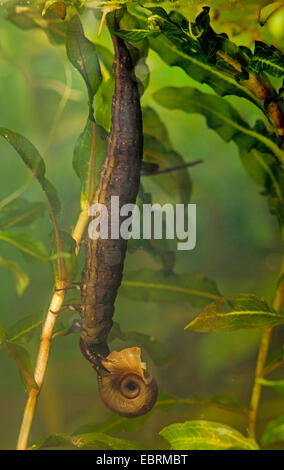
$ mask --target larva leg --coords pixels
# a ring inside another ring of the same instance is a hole
[[[64,305],[60,310],[56,311],[52,311],[50,312],[57,315],[59,314],[66,310],[70,310],[79,312],[80,314],[81,312],[81,305],[77,304],[70,304],[68,305]]]
[[[93,364],[93,366],[97,373],[99,373],[99,370],[105,370],[107,373],[108,371],[105,366],[102,365],[102,361],[105,360],[105,356],[96,351],[90,349],[86,343],[80,338],[79,344],[82,353],[87,360]]]

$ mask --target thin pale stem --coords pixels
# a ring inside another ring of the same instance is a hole
[[[86,228],[89,220],[89,213],[88,215],[89,210],[89,206],[87,203],[84,208],[81,212],[76,225],[73,231],[72,237],[76,242],[76,255],[78,255],[79,254],[81,242]]]
[[[263,333],[260,345],[257,362],[255,373],[254,383],[251,397],[250,408],[248,418],[248,433],[249,437],[255,439],[255,429],[259,405],[261,394],[261,385],[258,381],[259,379],[264,377],[265,367],[267,357],[273,328],[268,328]],[[284,256],[283,256],[281,269],[280,272],[280,280],[275,296],[273,303],[273,308],[279,313],[284,302],[284,283],[280,281],[282,281],[282,277],[284,273]]]
[[[53,330],[56,319],[56,314],[53,312],[58,312],[60,309],[64,300],[65,294],[65,290],[63,289],[54,293],[43,328],[39,350],[34,374],[34,378],[38,388],[31,388],[26,404],[21,427],[18,440],[17,450],[24,450],[27,448],[28,440],[33,418],[38,396],[42,386],[48,361],[50,349]]]
[[[22,450],[27,449],[28,441],[38,396],[40,392],[43,382],[48,362],[52,338],[53,338],[53,331],[57,315],[53,312],[59,312],[63,303],[68,282],[64,281],[65,277],[65,267],[63,259],[59,257],[58,262],[59,276],[61,280],[56,286],[57,289],[52,298],[51,302],[42,331],[41,341],[38,353],[34,376],[38,388],[31,388],[29,394],[26,404],[18,440],[17,449]],[[73,237],[76,242],[76,255],[78,255],[82,239],[89,220],[89,202],[93,196],[94,176],[95,141],[96,135],[95,130],[95,123],[93,123],[93,142],[90,159],[88,185],[88,199],[79,217],[73,233]],[[58,251],[61,252],[62,250],[60,235],[53,209],[47,194],[46,194],[55,230]]]

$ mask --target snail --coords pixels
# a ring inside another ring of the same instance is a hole
[[[106,358],[101,361],[102,367],[98,372],[98,379],[99,391],[103,402],[110,410],[122,416],[129,417],[137,417],[143,415],[152,409],[157,399],[158,389],[156,381],[146,369],[146,364],[141,361],[141,350],[139,347],[125,348],[120,352],[113,350]]]

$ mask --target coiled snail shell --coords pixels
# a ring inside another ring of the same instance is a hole
[[[119,352],[113,350],[102,363],[102,364],[108,371],[101,370],[98,376],[99,391],[104,404],[112,411],[122,416],[129,417],[137,417],[143,415],[152,409],[157,399],[158,389],[156,381],[146,370],[146,364],[141,362],[141,350],[137,347],[127,348]]]

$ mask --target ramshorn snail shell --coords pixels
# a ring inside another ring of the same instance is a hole
[[[102,370],[98,378],[99,389],[102,400],[109,409],[118,414],[127,417],[136,417],[144,414],[151,410],[155,403],[157,398],[158,390],[157,384],[155,380],[146,369],[146,364],[141,362],[141,349],[137,347],[127,348],[119,352],[113,350],[101,364],[109,371]]]

